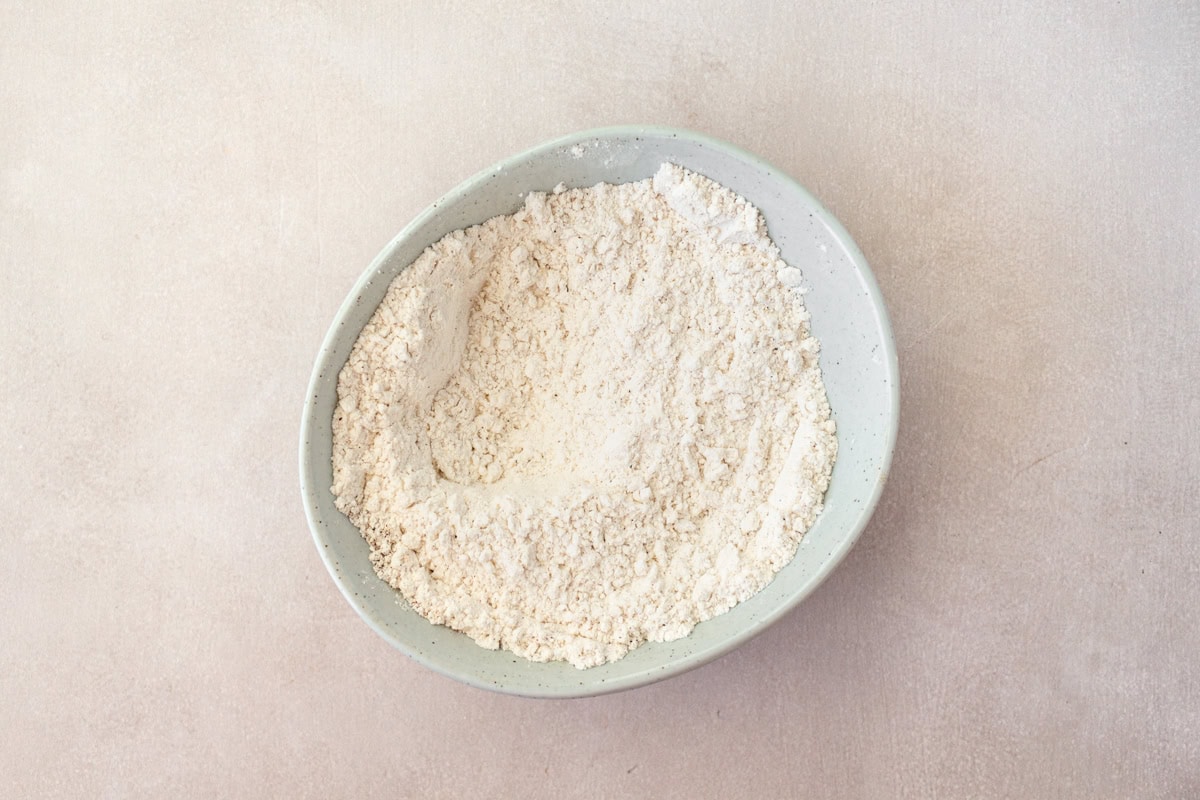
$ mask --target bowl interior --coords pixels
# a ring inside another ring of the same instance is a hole
[[[740,645],[791,609],[822,581],[854,543],[874,508],[889,468],[898,418],[898,379],[894,343],[881,296],[862,255],[839,223],[803,188],[770,165],[730,145],[685,131],[648,127],[628,127],[584,132],[550,142],[507,160],[465,182],[417,217],[376,258],[340,309],[317,358],[303,412],[300,457],[302,491],[309,522],[322,557],[346,599],[380,635],[414,659],[442,673],[479,687],[531,696],[574,696],[605,693],[644,684],[700,665]],[[484,650],[463,634],[432,624],[411,610],[400,594],[376,576],[370,564],[368,545],[354,526],[335,507],[332,493],[331,426],[338,374],[358,334],[383,297],[389,282],[429,245],[447,233],[517,209],[528,191],[552,189],[559,181],[572,188],[650,178],[665,160],[696,171],[743,195],[763,212],[770,234],[787,261],[803,270],[813,331],[822,343],[821,364],[839,436],[839,453],[821,516],[802,541],[795,558],[757,595],[674,642],[645,644],[617,662],[582,671],[564,663],[533,663],[505,651]]]

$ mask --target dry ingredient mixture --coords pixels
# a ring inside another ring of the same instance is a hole
[[[757,209],[727,188],[667,163],[650,180],[528,195],[522,210],[443,237],[397,277],[358,340],[339,377],[333,458],[336,505],[364,532],[376,570],[426,618],[466,633],[485,648],[504,648],[535,661],[567,660],[581,669],[614,660],[646,641],[673,640],[759,591],[790,558],[820,509],[838,447],[796,270],[781,260]]]

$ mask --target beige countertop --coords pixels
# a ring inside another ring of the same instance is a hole
[[[0,577],[0,797],[476,797],[1183,798],[1200,796],[1200,333],[1200,13],[1194,3],[779,3],[731,13],[715,3],[625,3],[571,13],[559,4],[372,4],[368,2],[127,3],[99,12],[56,1],[0,9],[0,411],[0,483],[4,498]],[[311,362],[335,310],[375,253],[425,204],[492,161],[564,132],[629,121],[692,127],[757,152],[803,182],[846,224],[873,266],[892,313],[902,372],[902,419],[892,477],[876,516],[847,560],[810,599],[769,632],[714,664],[652,687],[585,701],[529,701],[466,688],[408,661],[362,624],[324,571],[304,522],[295,463],[300,409]]]

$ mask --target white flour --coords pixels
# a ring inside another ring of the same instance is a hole
[[[820,508],[838,447],[795,270],[781,261],[756,208],[723,187],[673,165],[664,165],[651,181],[529,195],[521,211],[445,236],[398,276],[357,342],[338,379],[339,404],[334,417],[334,488],[339,508],[365,533],[377,571],[428,619],[464,632],[487,648],[502,647],[532,660],[567,660],[581,669],[619,658],[644,641],[672,640],[759,591],[789,561]]]

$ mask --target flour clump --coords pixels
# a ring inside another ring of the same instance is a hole
[[[651,180],[529,194],[521,210],[442,237],[396,277],[357,341],[340,375],[333,425],[334,490],[338,506],[368,539],[375,569],[425,618],[466,633],[485,648],[503,648],[535,661],[565,660],[583,669],[617,659],[643,642],[673,640],[761,590],[790,559],[821,508],[838,446],[802,295],[800,271],[782,260],[755,206],[709,179],[666,163]]]

